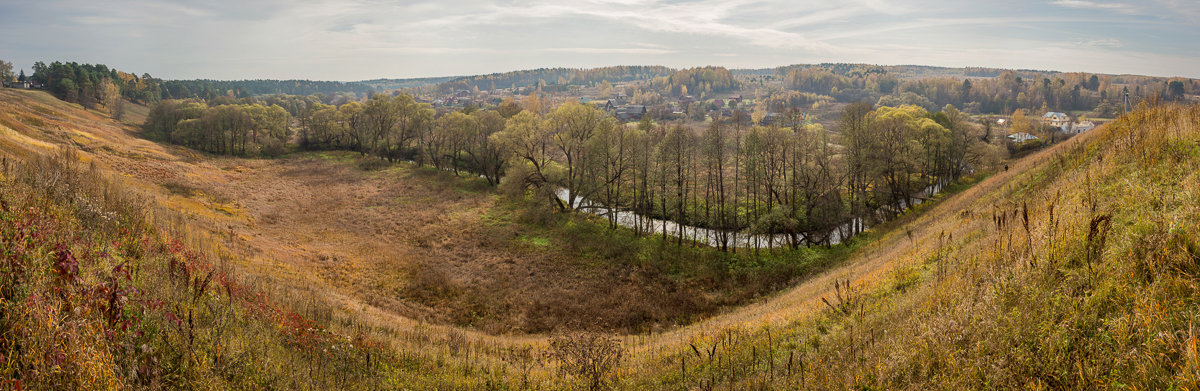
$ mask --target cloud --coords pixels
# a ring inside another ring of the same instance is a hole
[[[35,61],[89,61],[170,78],[231,78],[294,77],[339,80],[480,73],[551,66],[587,67],[604,65],[656,63],[676,67],[710,64],[754,68],[805,62],[850,62],[1033,67],[1071,70],[1084,63],[1098,68],[1120,63],[1123,73],[1140,64],[1150,70],[1177,69],[1171,73],[1199,76],[1197,68],[1184,67],[1200,57],[1200,31],[1193,22],[1200,14],[1194,0],[985,0],[951,3],[923,0],[409,0],[112,0],[100,4],[90,0],[40,0],[0,13],[0,36],[23,38],[0,41],[0,54],[27,67]],[[1173,63],[1116,62],[1125,57],[1174,56],[1192,60]],[[1072,58],[1028,56],[1039,47],[1073,48]]]
[[[1119,40],[1111,38],[1103,38],[1099,39],[1082,39],[1074,41],[1077,46],[1087,48],[1118,48],[1123,46],[1122,42]]]
[[[1125,13],[1134,13],[1138,11],[1137,8],[1130,4],[1113,2],[1100,2],[1084,0],[1056,0],[1051,3],[1063,7],[1076,8],[1110,10]]]
[[[678,51],[658,48],[597,48],[582,47],[578,48],[552,48],[542,49],[546,52],[559,53],[599,54],[633,54],[658,55],[678,53]]]

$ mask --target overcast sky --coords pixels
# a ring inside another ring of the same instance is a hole
[[[839,62],[993,67],[1200,77],[1200,0],[1103,1],[1099,0],[945,0],[941,1],[861,0],[714,0],[608,0],[566,1],[544,0],[463,1],[305,0],[102,0],[0,0],[0,58],[28,71],[34,61],[72,61],[105,64],[118,69],[170,79],[199,78],[228,79],[255,78],[345,80],[478,74],[545,67],[591,67],[611,65],[722,66],[742,68],[760,68],[799,63]]]

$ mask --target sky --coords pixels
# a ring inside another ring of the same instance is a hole
[[[28,72],[35,61],[101,63],[120,70],[162,78],[354,80],[469,75],[549,67],[586,68],[615,65],[663,65],[675,68],[714,65],[736,68],[764,68],[803,63],[844,62],[895,65],[973,66],[1200,78],[1200,0],[937,0],[594,0],[572,1],[538,0],[405,0],[0,0],[0,58]]]

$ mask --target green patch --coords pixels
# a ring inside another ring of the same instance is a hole
[[[544,248],[549,247],[550,243],[550,239],[543,237],[531,236],[527,235],[523,235],[518,238],[522,242],[535,247]]]

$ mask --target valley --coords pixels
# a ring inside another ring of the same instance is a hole
[[[933,113],[916,106],[845,107],[837,131],[818,126],[734,128],[732,159],[714,158],[682,145],[723,139],[719,120],[699,126],[659,126],[635,140],[655,142],[653,166],[593,165],[608,150],[602,136],[566,143],[573,120],[597,113],[569,102],[545,117],[523,109],[482,141],[454,146],[426,139],[500,118],[452,112],[413,134],[412,144],[349,151],[357,128],[331,124],[370,116],[329,117],[328,148],[313,148],[288,130],[295,125],[311,132],[313,117],[284,122],[284,151],[267,157],[272,135],[261,132],[261,155],[248,154],[235,133],[221,133],[224,115],[258,121],[256,104],[195,106],[203,114],[178,120],[169,133],[140,125],[197,102],[172,102],[167,110],[128,103],[124,121],[40,91],[1,89],[0,144],[4,239],[21,238],[21,252],[5,253],[8,277],[17,266],[42,264],[27,277],[9,278],[4,293],[24,302],[14,320],[55,319],[62,307],[89,308],[44,324],[83,324],[73,330],[22,326],[37,347],[59,335],[112,334],[106,346],[71,338],[71,348],[105,347],[117,353],[94,364],[109,385],[127,381],[110,368],[147,368],[142,360],[165,360],[176,375],[139,373],[140,381],[228,388],[562,389],[607,387],[620,389],[961,388],[1082,388],[1121,383],[1145,388],[1193,384],[1198,377],[1193,325],[1197,300],[1197,211],[1200,111],[1187,102],[1149,102],[1099,128],[1019,150],[1019,159],[995,159],[1007,141],[978,130],[991,128],[992,118],[962,117],[952,106]],[[559,185],[596,197],[601,208],[634,206],[652,218],[731,226],[761,235],[808,235],[856,216],[869,216],[871,227],[848,240],[813,240],[806,246],[740,245],[714,246],[594,215],[551,191]],[[879,139],[906,133],[920,142],[871,144],[895,154],[855,160],[855,131],[879,131]],[[485,151],[496,144],[515,151],[503,178],[457,155]],[[103,388],[51,359],[37,360],[56,375],[37,379],[64,387]],[[561,147],[563,156],[538,156],[520,132],[561,127],[539,147]],[[829,192],[807,193],[841,170],[847,175],[876,175],[875,183],[833,182]],[[941,141],[965,140],[959,149],[971,164],[945,164]],[[619,128],[637,138],[642,124],[616,124],[596,114],[601,135]],[[377,107],[425,107],[398,96],[370,98]],[[910,165],[899,171],[858,168],[855,162],[890,161]],[[229,154],[204,152],[156,138],[191,131],[189,145]],[[732,180],[732,212],[725,215],[725,173],[754,177]],[[954,180],[916,203],[909,190]],[[26,221],[50,221],[47,237],[28,233]],[[109,288],[125,269],[133,289]],[[612,365],[589,371],[583,361],[596,359]],[[136,333],[119,333],[118,320],[132,324]],[[563,155],[595,158],[577,166]],[[329,113],[360,109],[353,101]],[[413,162],[388,154],[412,154]]]

